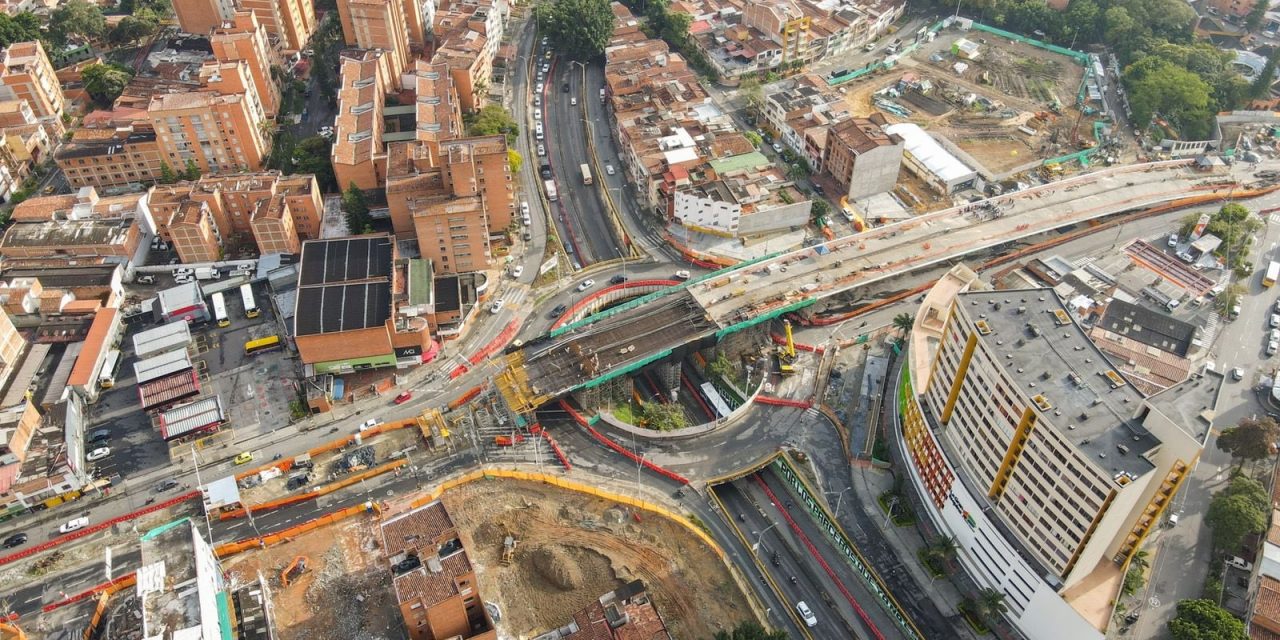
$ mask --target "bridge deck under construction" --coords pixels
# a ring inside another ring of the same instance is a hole
[[[556,337],[525,345],[524,364],[532,395],[555,394],[584,384],[640,357],[684,344],[717,329],[716,325],[707,318],[705,311],[685,290],[650,301],[631,309],[586,325]]]

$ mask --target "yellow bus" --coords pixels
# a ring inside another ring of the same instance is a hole
[[[278,335],[274,335],[263,338],[249,341],[245,343],[245,354],[250,355],[282,348],[283,345]]]

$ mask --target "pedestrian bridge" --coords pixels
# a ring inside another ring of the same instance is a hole
[[[1007,243],[1111,215],[1195,197],[1206,200],[1250,196],[1274,187],[1273,181],[1258,179],[1255,174],[1280,168],[1280,161],[1267,166],[1237,165],[1228,172],[1210,173],[1197,170],[1191,159],[1110,168],[1010,194],[947,209],[812,246],[759,258],[643,297],[554,330],[508,356],[508,368],[496,379],[514,409],[523,413],[575,389],[593,387],[684,350],[701,348],[727,335],[802,308],[828,297]]]

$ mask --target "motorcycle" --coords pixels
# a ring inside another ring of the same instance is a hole
[[[794,585],[799,583],[795,576],[790,576],[789,579],[790,583]]]

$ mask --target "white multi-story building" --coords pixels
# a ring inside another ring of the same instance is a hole
[[[1004,593],[1008,619],[1030,640],[1102,638],[1129,559],[1159,522],[1198,458],[1223,378],[1210,370],[1149,398],[1136,389],[1090,341],[1051,289],[983,291],[972,271],[958,265],[929,292],[917,314],[911,338],[908,366],[899,386],[899,429],[896,441],[924,511],[936,528],[956,539],[959,563],[976,584]]]

